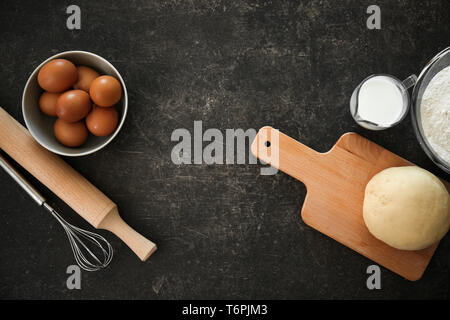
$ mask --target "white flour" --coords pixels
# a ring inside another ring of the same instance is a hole
[[[429,83],[423,95],[421,105],[421,120],[425,136],[433,149],[443,160],[450,164],[450,65],[436,74]]]

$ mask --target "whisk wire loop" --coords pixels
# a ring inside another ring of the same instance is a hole
[[[54,216],[64,229],[66,233],[77,264],[85,271],[96,271],[108,266],[113,257],[113,248],[107,240],[98,234],[82,229],[73,225],[68,222],[57,212],[50,206],[46,202],[42,205]],[[94,254],[90,248],[86,245],[85,241],[87,241],[100,249],[103,257],[101,258]]]

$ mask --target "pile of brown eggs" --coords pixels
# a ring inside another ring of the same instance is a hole
[[[114,132],[118,125],[118,113],[114,106],[122,97],[122,88],[120,82],[114,77],[107,75],[100,76],[98,72],[88,66],[75,66],[71,61],[64,59],[55,59],[45,64],[38,73],[38,84],[44,90],[39,100],[39,106],[42,112],[57,119],[54,124],[54,133],[57,140],[64,145],[70,147],[78,147],[85,143],[90,133],[96,136],[107,136]]]

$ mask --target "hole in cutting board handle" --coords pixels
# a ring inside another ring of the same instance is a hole
[[[271,145],[270,141],[267,141],[264,143],[266,147],[270,147]]]

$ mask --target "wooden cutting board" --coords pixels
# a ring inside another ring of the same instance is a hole
[[[413,164],[355,133],[347,133],[341,136],[329,152],[319,153],[273,128],[264,126],[258,133],[251,147],[252,153],[261,160],[303,182],[308,190],[301,213],[302,218],[305,223],[381,265],[409,280],[414,281],[420,279],[439,243],[419,251],[409,251],[399,250],[387,245],[370,234],[364,222],[362,212],[365,187],[369,180],[377,173],[386,168],[398,166],[408,166]],[[448,190],[450,185],[443,180]],[[278,148],[278,158],[276,152]]]

